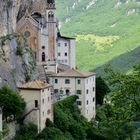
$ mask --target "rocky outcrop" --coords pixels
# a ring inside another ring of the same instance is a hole
[[[15,31],[16,27],[16,23],[18,18],[20,18],[25,14],[26,10],[29,10],[32,4],[32,0],[1,0],[0,3],[0,32],[1,32],[0,36],[1,36],[5,35],[10,34]]]
[[[134,14],[138,14],[140,11],[140,9],[136,8],[131,8],[133,9],[128,9],[128,11],[126,13],[128,16]]]
[[[14,33],[16,28],[17,17],[20,17],[25,14],[27,8],[28,9],[29,8],[32,0],[1,0],[0,5],[0,53],[0,86],[7,85],[15,89],[19,85],[24,82],[29,80],[33,78],[32,73],[34,72],[35,68],[35,61],[33,55],[34,55],[27,43],[26,39],[22,35],[18,35]]]
[[[30,48],[26,43],[25,39],[21,36],[19,36],[15,34],[10,34],[12,35],[3,36],[5,37],[0,38],[1,45],[0,46],[0,78],[2,79],[1,86],[7,85],[11,87],[15,88],[22,83],[31,79],[32,79],[32,74],[35,69],[35,61],[33,55],[33,53]]]
[[[0,36],[3,36],[11,33],[15,30],[16,26],[16,18],[19,11],[19,9],[21,2],[20,0],[1,0],[0,5],[0,30],[2,34]]]

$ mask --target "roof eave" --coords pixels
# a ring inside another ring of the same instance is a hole
[[[26,90],[39,90],[46,89],[52,87],[52,85],[48,86],[40,88],[36,88],[24,87],[18,87],[19,89]]]
[[[49,76],[52,77],[62,77],[60,78],[64,77],[75,78],[87,78],[95,75],[97,74],[90,74],[92,75],[84,76],[65,76],[53,75]]]

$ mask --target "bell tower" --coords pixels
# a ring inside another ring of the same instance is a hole
[[[55,12],[56,10],[55,5],[55,1],[53,0],[47,0],[46,13],[47,26],[48,32],[48,59],[51,61],[55,61],[56,59],[56,36],[57,38],[56,34],[57,36],[56,20]]]

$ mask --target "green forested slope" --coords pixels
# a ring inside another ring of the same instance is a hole
[[[61,31],[64,35],[68,35],[77,37],[77,66],[81,69],[92,70],[103,65],[107,63],[113,64],[113,67],[121,69],[124,71],[130,70],[132,66],[140,62],[140,56],[135,56],[136,61],[128,61],[131,62],[127,65],[126,61],[128,60],[129,56],[129,52],[133,51],[135,49],[140,50],[139,46],[140,46],[140,0],[119,0],[103,0],[66,0],[68,1],[62,0],[57,0],[57,14],[62,24]],[[128,55],[124,55],[125,59],[121,59],[122,55],[127,53]],[[135,55],[131,54],[131,58]],[[125,64],[125,70],[123,68]]]

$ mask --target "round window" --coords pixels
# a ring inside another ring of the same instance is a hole
[[[25,31],[24,36],[25,34],[26,39],[27,38],[30,36],[30,32],[29,31]]]
[[[42,49],[45,49],[45,46],[42,46]]]

